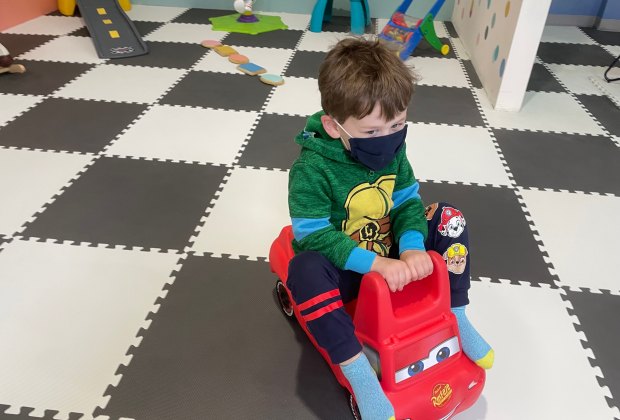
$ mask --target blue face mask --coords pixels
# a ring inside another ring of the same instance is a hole
[[[349,136],[348,142],[351,150],[349,150],[351,157],[373,171],[378,171],[383,169],[391,163],[404,144],[407,133],[407,125],[399,131],[388,135],[368,138],[356,138],[349,135],[339,123],[336,124]]]

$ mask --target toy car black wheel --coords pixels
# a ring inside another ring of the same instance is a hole
[[[282,281],[278,279],[274,290],[282,311],[287,317],[292,317],[294,313],[292,302],[291,302],[287,291]]]
[[[353,416],[353,418],[357,420],[361,420],[361,414],[360,414],[358,406],[352,393],[349,396],[349,407]]]

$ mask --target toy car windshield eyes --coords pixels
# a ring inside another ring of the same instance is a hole
[[[426,358],[415,362],[410,365],[396,371],[395,376],[395,382],[398,383],[410,378],[446,360],[450,357],[458,353],[460,349],[458,338],[454,336],[438,345],[429,352],[429,356]]]

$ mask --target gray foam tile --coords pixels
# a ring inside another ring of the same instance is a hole
[[[243,166],[265,167],[269,168],[290,169],[294,160],[296,159],[300,151],[300,146],[294,141],[294,137],[305,127],[306,118],[302,117],[271,114],[264,114],[259,122],[250,139],[238,163]]]
[[[286,71],[285,75],[295,77],[305,77],[318,79],[319,68],[327,53],[323,52],[307,51],[297,51],[294,55]]]
[[[163,104],[205,107],[227,109],[257,111],[261,109],[272,87],[260,82],[257,77],[252,77],[241,73],[237,74],[230,74],[210,72],[192,71],[184,78],[159,101]]]
[[[106,145],[124,130],[126,126],[139,116],[146,107],[145,105],[117,103],[109,103],[98,101],[74,100],[55,98],[48,98],[26,112],[20,117],[0,129],[0,145],[31,148],[35,149],[98,153]]]
[[[528,187],[559,189],[578,191],[620,194],[620,150],[608,137],[557,133],[527,132],[495,129],[495,136],[518,185]]]
[[[538,51],[538,55],[542,61],[546,63],[583,65],[604,66],[608,66],[613,59],[608,52],[598,45],[580,44],[573,44],[551,43],[542,42],[539,47]]]
[[[26,72],[22,74],[3,74],[0,85],[0,93],[42,95],[46,95],[53,92],[94,66],[88,64],[66,63],[21,60],[18,62],[26,67]]]
[[[542,64],[534,63],[527,88],[528,91],[549,92],[565,92],[565,90],[547,69]]]
[[[620,348],[620,334],[618,334],[618,320],[620,316],[620,296],[606,294],[592,293],[588,291],[580,292],[575,292],[568,290],[567,297],[572,305],[580,324],[575,327],[586,335],[587,341],[584,346],[592,349],[595,359],[590,362],[594,365],[600,367],[604,377],[598,381],[609,388],[612,395],[617,399],[620,395],[620,361],[618,357],[618,348]]]
[[[138,348],[132,349],[133,357],[128,367],[122,369],[122,378],[116,388],[110,388],[110,401],[101,414],[114,418],[125,417],[140,419],[192,419],[205,418],[324,419],[347,418],[349,411],[346,396],[326,364],[297,324],[284,318],[272,295],[275,279],[265,262],[190,256],[181,269]]]
[[[29,225],[23,235],[85,242],[168,249],[183,249],[208,207],[226,172],[227,168],[214,166],[114,158],[101,158],[82,175]]]
[[[605,96],[591,95],[577,95],[578,99],[603,126],[613,135],[620,136],[620,110],[610,99]]]
[[[600,44],[605,45],[613,45],[620,46],[620,33],[615,31],[601,31],[594,28],[579,28],[584,32],[593,39]]]
[[[0,41],[13,57],[15,58],[24,53],[42,45],[47,42],[55,38],[55,36],[47,35],[16,34],[15,34],[0,33]]]
[[[192,67],[205,53],[205,48],[197,43],[195,44],[171,42],[165,42],[145,41],[150,52],[144,55],[113,60],[110,62],[111,64],[169,68],[181,68],[183,69]]]
[[[552,284],[552,279],[529,225],[513,191],[507,188],[494,188],[453,184],[442,184],[421,182],[420,193],[425,204],[442,201],[450,203],[463,212],[466,220],[469,231],[472,277],[489,277],[493,279],[508,279],[514,281],[523,281],[535,284],[541,283]]]
[[[469,89],[463,88],[417,85],[407,112],[407,119],[414,122],[455,124],[460,125],[480,126],[485,125],[476,104],[473,94]]]
[[[467,74],[468,75],[473,87],[474,88],[479,89],[483,89],[482,84],[479,78],[471,61],[472,60],[462,60],[462,62],[465,67]]]
[[[456,54],[451,47],[448,54],[444,56],[439,51],[434,48],[424,39],[422,39],[414,51],[413,50],[412,56],[419,57],[451,58],[456,59]],[[450,38],[439,38],[440,42],[443,44],[451,45],[449,39]]]
[[[290,30],[279,30],[261,33],[255,35],[231,32],[221,42],[226,45],[237,46],[276,48],[294,49],[304,32],[300,30]]]
[[[231,3],[231,8],[227,10],[219,9],[197,8],[193,8],[189,9],[172,20],[171,22],[178,23],[201,24],[209,24],[211,23],[209,19],[213,17],[217,17],[230,15],[236,12],[233,9]]]

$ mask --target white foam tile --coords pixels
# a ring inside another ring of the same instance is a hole
[[[620,54],[620,46],[614,45],[603,45],[602,47],[615,57],[619,56]],[[612,59],[611,61],[610,59],[610,65],[611,63]]]
[[[205,162],[220,164],[231,164],[244,140],[250,131],[257,116],[257,112],[232,111],[181,107],[166,105],[156,105],[145,114],[105,152],[110,155]]]
[[[526,92],[521,110],[517,112],[498,111],[493,109],[485,92],[479,89],[474,89],[489,123],[492,127],[499,128],[531,130],[538,130],[550,132],[565,132],[598,135],[604,134],[602,129],[568,93],[546,92]]]
[[[30,20],[21,24],[5,30],[2,32],[16,34],[45,35],[65,35],[79,29],[85,25],[81,17],[55,16],[40,16],[40,17]]]
[[[482,127],[471,127],[445,126],[416,123],[409,125],[407,140],[407,155],[412,165],[417,178],[431,180],[473,183],[478,184],[509,185],[510,181],[503,167],[488,131]]]
[[[0,93],[0,127],[20,114],[33,106],[42,100],[43,96],[20,95],[6,94]]]
[[[446,29],[443,21],[433,21],[435,30],[438,37],[441,38],[448,38],[449,34]]]
[[[287,25],[289,30],[307,30],[310,20],[310,15],[303,14],[285,13],[265,12],[256,10],[256,13],[271,16],[279,16],[286,26]],[[260,3],[257,4],[260,6]]]
[[[576,94],[601,95],[601,93],[597,87],[591,82],[589,78],[595,76],[602,76],[606,68],[597,66],[591,66],[556,64],[547,64],[551,70],[571,92]]]
[[[221,41],[229,32],[215,31],[212,29],[212,25],[208,24],[171,23],[168,23],[148,34],[148,36],[144,37],[144,40],[149,41],[175,42],[200,44],[202,40],[208,39]]]
[[[456,50],[455,54],[456,53],[457,53],[459,58],[463,60],[471,60],[469,53],[466,48],[462,42],[460,38],[453,38],[452,41]]]
[[[606,96],[620,108],[620,85],[617,81],[613,82],[607,82],[604,78],[603,74],[597,74],[599,75],[589,77],[589,81],[598,89],[598,93]],[[620,69],[616,68],[609,72],[608,77],[613,78],[620,77]]]
[[[266,108],[266,112],[293,115],[307,116],[313,114],[321,109],[320,96],[318,88],[318,81],[314,79],[286,77],[283,85],[277,87],[269,103]]]
[[[545,26],[542,36],[541,42],[569,43],[588,44],[595,44],[595,42],[576,26]]]
[[[137,345],[136,336],[142,326],[146,326],[145,318],[152,309],[178,259],[178,255],[20,241],[15,240],[0,253],[0,336],[5,337],[0,348],[0,359],[2,404],[10,405],[17,410],[25,405],[41,411],[52,408],[66,415],[70,412],[85,413],[88,417],[99,404],[109,384],[116,384],[120,378],[114,374],[121,363],[128,363],[131,358],[124,355],[131,345]]]
[[[0,233],[10,234],[14,233],[66,184],[93,158],[92,156],[23,150],[5,149],[0,149],[0,194],[3,198],[0,208]]]
[[[20,59],[30,60],[53,61],[63,62],[84,63],[99,64],[106,61],[99,58],[91,38],[89,37],[61,36],[50,41],[20,56]]]
[[[184,70],[115,65],[111,64],[104,64],[93,69],[66,85],[54,94],[58,97],[103,100],[125,102],[149,103],[154,101],[170,87],[184,74]]]
[[[419,57],[411,56],[405,62],[408,66],[412,67],[421,77],[418,83],[422,85],[430,85],[456,87],[468,87],[467,80],[459,62],[457,59],[445,58]]]
[[[245,255],[253,258],[260,257],[268,257],[271,242],[275,239],[283,226],[290,224],[287,199],[288,177],[288,172],[243,168],[235,168],[232,173],[223,191],[217,200],[198,236],[193,246],[193,251],[204,252],[225,253],[236,255]]]
[[[187,8],[143,5],[137,4],[132,4],[131,10],[125,13],[134,21],[168,22],[181,14],[187,10]]]
[[[620,235],[620,226],[615,219],[620,212],[620,197],[579,194],[564,192],[521,190],[523,198],[562,284],[575,287],[582,287],[599,289],[620,290],[619,275],[603,261],[611,255]]]
[[[495,350],[495,365],[487,373],[487,381],[481,397],[468,411],[454,417],[455,420],[488,420],[557,419],[573,420],[590,419],[612,419],[613,415],[604,397],[604,393],[596,379],[596,371],[592,368],[558,290],[503,284],[473,282],[470,292],[471,303],[468,307],[468,316],[472,323]]]
[[[294,51],[289,49],[271,48],[247,47],[232,45],[233,48],[240,54],[244,55],[249,58],[251,62],[258,64],[268,69],[268,72],[274,74],[283,74],[284,68],[291,57]],[[197,64],[193,70],[197,70],[226,73],[241,74],[237,69],[237,65],[230,62],[227,57],[223,57],[213,51],[203,57]]]
[[[304,33],[297,50],[327,52],[340,40],[348,36],[346,33],[330,32],[324,32],[316,33],[308,31]]]

